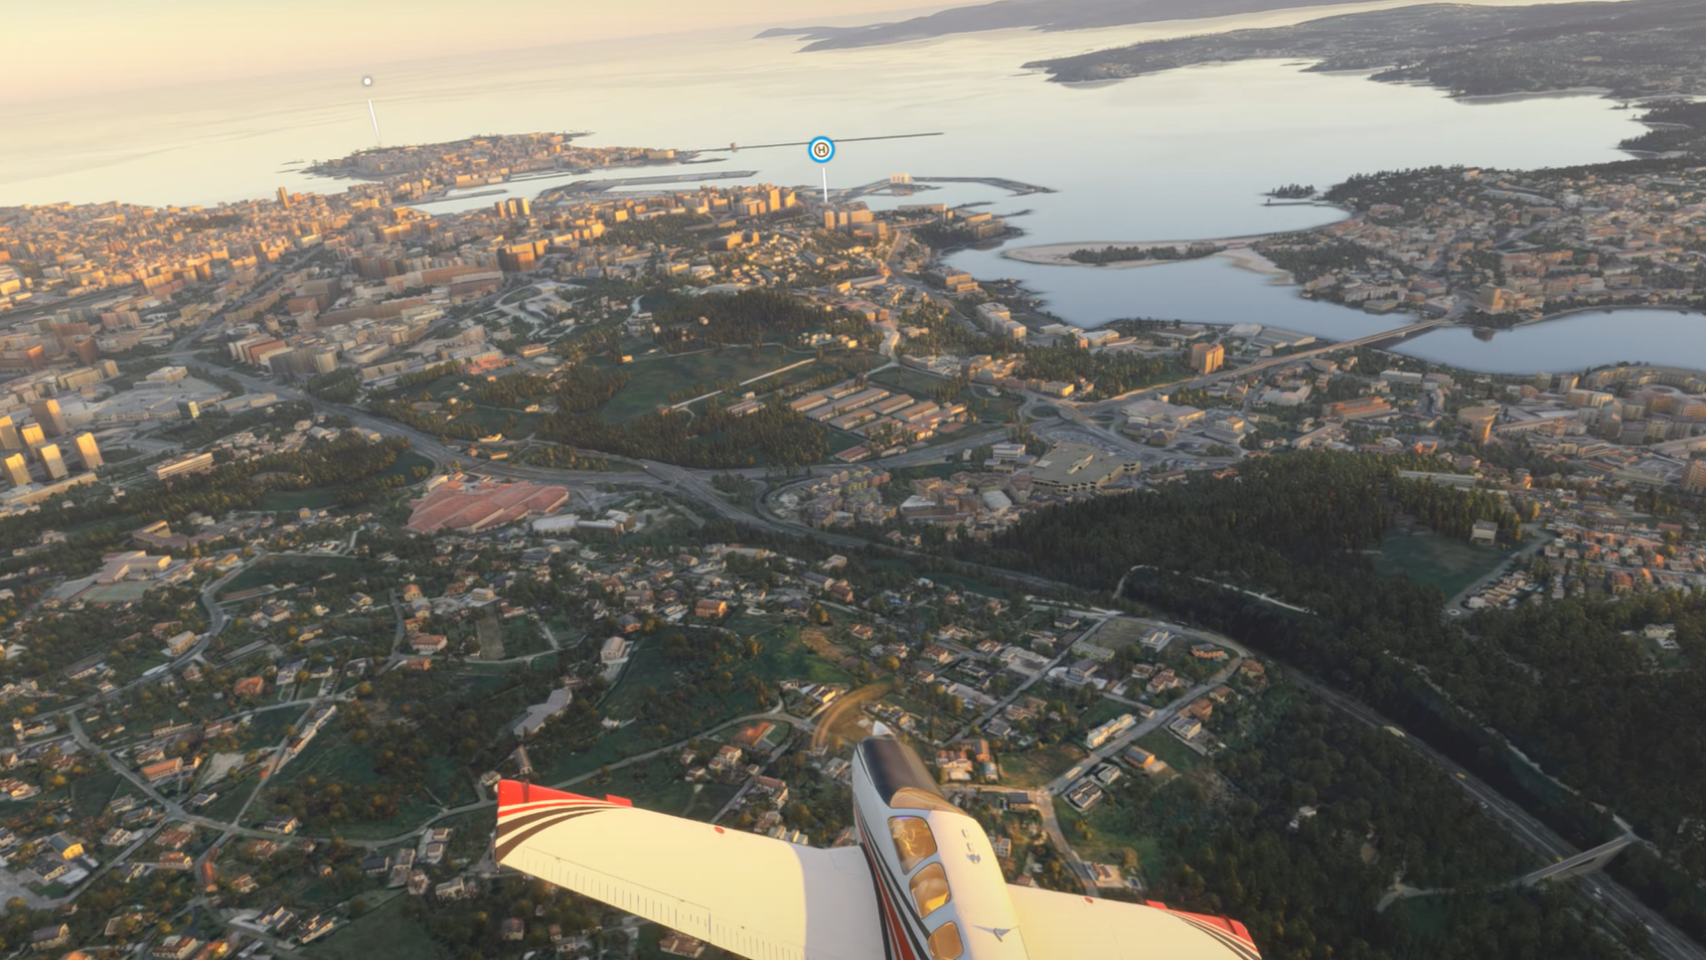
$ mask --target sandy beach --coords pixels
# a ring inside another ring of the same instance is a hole
[[[1185,248],[1194,243],[1207,243],[1224,248],[1213,256],[1229,259],[1238,267],[1282,279],[1286,283],[1292,282],[1290,275],[1253,248],[1255,243],[1268,238],[1266,234],[1240,237],[1190,240],[1137,241],[1098,241],[1040,245],[1004,250],[1002,256],[1027,263],[1100,269],[1124,269],[1159,266],[1183,262],[1179,260],[1138,260],[1099,264],[1084,263],[1071,259],[1070,254],[1080,250],[1098,250],[1108,247],[1134,247],[1146,249],[1170,246]]]

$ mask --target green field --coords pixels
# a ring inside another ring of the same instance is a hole
[[[645,924],[638,929],[638,934],[634,941],[633,960],[671,960],[671,955],[663,952],[660,947],[661,941],[670,932],[658,924]],[[698,960],[738,960],[736,955],[707,944]]]
[[[1079,722],[1082,728],[1088,729],[1102,724],[1124,714],[1132,712],[1131,708],[1123,704],[1103,698],[1099,698],[1094,706],[1079,716]]]
[[[275,746],[285,738],[287,728],[298,722],[307,711],[304,707],[297,705],[252,713],[250,723],[240,728],[241,743],[245,748],[251,749]]]
[[[373,770],[372,749],[351,744],[341,731],[330,728],[321,732],[300,756],[291,761],[270,784],[269,791],[291,785],[309,776],[326,783],[339,783],[347,787],[373,784],[379,779]],[[385,821],[362,821],[337,824],[336,833],[355,839],[383,838],[406,832],[438,813],[440,808],[430,797],[418,795],[404,799],[397,816]],[[471,790],[463,790],[456,763],[447,757],[438,757],[430,764],[426,787],[447,806],[474,799]],[[269,796],[262,796],[250,807],[248,819],[257,824],[271,816],[272,808]]]
[[[1140,877],[1146,864],[1158,871],[1162,865],[1160,846],[1155,837],[1133,829],[1132,799],[1122,790],[1123,784],[1117,784],[1114,790],[1106,792],[1106,799],[1087,813],[1079,813],[1061,797],[1055,800],[1056,812],[1064,833],[1080,857],[1087,861],[1122,865],[1124,850],[1134,850],[1138,856]],[[1088,838],[1080,831],[1079,824],[1088,825],[1090,832]]]
[[[502,432],[506,439],[524,439],[532,435],[542,418],[540,414],[476,404],[463,405],[458,404],[455,423],[475,423],[485,435]]]
[[[986,396],[981,397],[987,402],[987,407],[978,414],[977,419],[980,424],[1003,424],[1008,422],[1011,414],[1021,406],[1020,400],[1014,394],[1004,394],[1000,397],[990,398]],[[981,390],[973,391],[982,395]]]
[[[1165,729],[1160,729],[1145,736],[1136,741],[1138,746],[1151,753],[1177,771],[1183,773],[1203,762],[1203,757],[1192,750]]]
[[[1106,649],[1117,651],[1140,643],[1154,628],[1138,621],[1121,617],[1109,620],[1093,634],[1087,642],[1093,643]]]
[[[102,764],[91,772],[69,784],[67,790],[74,816],[81,818],[92,818],[99,815],[110,800],[119,795],[121,788],[128,788],[128,783],[108,766]]]
[[[268,557],[250,566],[225,585],[221,597],[247,590],[265,587],[270,584],[296,583],[300,585],[315,580],[331,571],[349,577],[362,569],[363,561],[355,558],[327,555],[311,556]]]
[[[418,466],[431,470],[434,465],[431,459],[412,451],[404,451],[392,466],[376,475],[376,479],[383,479],[393,476],[402,476],[406,482],[414,482],[413,473],[414,468]]]
[[[1419,585],[1436,587],[1449,599],[1482,576],[1500,566],[1514,554],[1517,550],[1475,546],[1432,532],[1394,533],[1383,541],[1374,559],[1376,571],[1382,576],[1395,577],[1402,573]]]
[[[602,766],[614,763],[636,754],[647,752],[659,746],[642,740],[634,731],[634,725],[629,725],[600,735],[592,749],[578,752],[564,751],[550,761],[538,763],[537,778],[540,783],[557,784],[593,773]]]
[[[864,437],[848,431],[832,428],[828,432],[826,438],[826,450],[832,456],[854,447],[864,445],[868,440]]]
[[[546,652],[551,648],[540,625],[525,617],[517,617],[500,621],[503,651],[506,658],[516,658]]]
[[[920,567],[905,559],[886,558],[867,560],[870,566],[902,572],[908,577],[926,577],[936,584],[967,593],[988,597],[1005,599],[1011,596],[1011,591],[985,582],[957,575]],[[904,480],[928,476],[943,475],[965,468],[961,466],[944,465],[941,475],[933,472],[934,468],[904,468]]]
[[[656,637],[643,640],[613,689],[607,695],[599,710],[603,715],[625,720],[635,717],[649,689],[658,695],[686,698],[694,704],[699,719],[692,729],[673,730],[668,741],[658,741],[638,732],[638,725],[628,725],[600,736],[592,750],[562,755],[540,765],[539,782],[556,783],[593,772],[603,765],[699,735],[742,715],[760,712],[768,706],[741,696],[730,702],[716,701],[699,691],[684,688],[676,676],[676,669],[665,654],[665,641]],[[800,638],[797,624],[776,625],[755,618],[734,617],[724,625],[738,634],[755,636],[760,645],[760,655],[754,660],[741,660],[729,666],[737,676],[754,676],[771,685],[784,678],[797,678],[823,682],[849,683],[851,678],[840,668],[816,656]],[[621,794],[613,785],[600,787]]]
[[[619,796],[633,801],[636,806],[673,815],[707,820],[720,811],[737,790],[734,786],[718,783],[692,784],[682,778],[684,771],[672,756],[659,758],[613,771],[610,781],[588,789],[591,794]]]
[[[948,382],[944,379],[915,369],[904,367],[894,367],[872,374],[869,379],[873,383],[924,396],[932,389],[941,387]]]
[[[369,749],[351,744],[343,732],[334,728],[322,730],[306,747],[300,755],[290,761],[270,782],[276,785],[290,784],[312,776],[323,782],[331,782],[351,786],[361,786],[377,782],[378,778],[373,771]]]
[[[801,639],[798,624],[775,624],[769,621],[742,615],[732,618],[723,625],[737,634],[755,636],[762,647],[757,659],[732,665],[738,674],[751,674],[768,683],[790,678],[797,678],[817,682],[846,683],[851,680],[846,672],[813,654]],[[643,641],[604,704],[606,714],[623,718],[637,708],[639,699],[647,687],[668,692],[674,682],[675,667],[665,658],[663,641],[655,639]],[[733,718],[739,713],[724,709],[716,722]],[[683,736],[700,732],[683,730]]]
[[[1003,753],[1000,763],[1006,780],[1014,786],[1027,787],[1036,787],[1044,785],[1067,771],[1084,759],[1088,754],[1077,745],[1064,744],[1044,745],[1023,753]]]
[[[315,960],[367,960],[375,956],[404,956],[419,960],[436,960],[450,956],[432,938],[421,924],[407,917],[403,910],[408,897],[397,894],[386,902],[345,926],[338,928],[326,938],[301,949],[298,955]]]
[[[661,352],[636,355],[634,361],[620,368],[630,377],[630,382],[598,410],[601,418],[610,422],[624,422],[655,411],[658,406],[669,403],[670,394],[725,380],[743,381],[815,356],[812,352],[791,350],[779,355],[778,347],[766,346],[755,361],[747,348],[731,348],[718,352],[709,351],[673,356]],[[789,372],[782,381],[811,375],[816,365],[809,365]],[[608,362],[598,361],[600,368],[610,368]]]
[[[198,812],[203,816],[227,822],[235,818],[256,788],[255,778],[251,775],[239,781],[223,780],[216,784],[209,785],[203,789],[212,789],[218,792],[218,797],[204,809]]]
[[[329,509],[338,506],[335,492],[328,489],[310,488],[299,490],[269,490],[263,497],[257,509],[264,511],[294,512],[304,508],[312,510]]]
[[[793,678],[823,683],[850,683],[852,678],[844,670],[813,653],[801,638],[799,625],[795,623],[777,624],[772,620],[737,614],[725,623],[726,628],[738,634],[756,636],[763,648],[758,660],[751,662],[751,672],[768,683]]]
[[[269,490],[259,505],[260,510],[293,512],[304,507],[315,510],[337,507],[336,492],[330,488],[312,487],[300,490]],[[433,468],[433,461],[417,452],[405,451],[392,466],[376,475],[375,479],[399,476],[409,483],[416,482],[412,471],[417,467]],[[465,415],[480,417],[488,414],[494,429],[504,424],[511,414],[478,407],[475,414]],[[517,431],[523,435],[530,432],[537,421],[537,415],[518,415],[522,425]]]

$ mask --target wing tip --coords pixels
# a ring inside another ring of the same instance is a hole
[[[1159,901],[1146,901],[1145,905],[1174,915],[1183,917],[1218,928],[1240,940],[1259,956],[1259,950],[1244,924],[1225,916],[1205,915],[1174,909]]]

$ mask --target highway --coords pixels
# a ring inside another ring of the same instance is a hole
[[[467,465],[483,473],[552,483],[613,484],[679,492],[731,521],[850,547],[870,547],[869,541],[788,524],[745,509],[713,490],[710,479],[723,472],[763,477],[763,467],[736,471],[700,471],[654,462],[638,462],[642,469],[636,472],[580,471],[476,460]],[[1520,807],[1412,735],[1403,741],[1454,778],[1491,816],[1548,863],[1565,860],[1581,852]],[[1647,929],[1654,948],[1668,960],[1706,960],[1706,951],[1601,872],[1579,877],[1581,889],[1625,923]],[[220,370],[256,392],[273,392],[283,399],[311,399],[319,409],[343,415],[364,428],[409,438],[416,451],[444,465],[465,455],[434,437],[361,409],[308,397],[297,390],[228,369]],[[1313,356],[1418,333],[1448,322],[1439,319],[1184,381],[1171,387],[1197,386]],[[1363,705],[1291,669],[1287,676],[1341,711],[1370,726],[1393,727],[1390,721]],[[867,463],[889,467],[942,461],[942,457],[989,441],[988,435],[959,438],[953,443]],[[1078,592],[1078,588],[1021,572],[986,568],[989,575],[1041,591]],[[1128,401],[1131,397],[1168,388],[1152,387],[1079,409],[1093,412]],[[197,362],[197,358],[184,347],[173,350],[174,363]],[[183,815],[184,820],[219,829],[231,829],[231,825]],[[1224,638],[1203,633],[1204,638],[1243,651]],[[1123,737],[1110,750],[1117,751],[1133,738]],[[399,842],[400,837],[377,843]]]
[[[1632,835],[1626,834],[1604,844],[1538,870],[1521,878],[1520,882],[1529,885],[1556,878],[1566,878],[1584,874],[1601,868],[1623,849],[1639,841]]]
[[[1550,865],[1570,859],[1581,852],[1528,812],[1417,737],[1406,734],[1401,738],[1406,745],[1447,773],[1493,818]],[[1645,928],[1654,948],[1668,960],[1706,960],[1706,951],[1615,881],[1597,871],[1576,878],[1586,894],[1628,926]],[[1359,702],[1329,688],[1296,669],[1286,669],[1286,678],[1366,726],[1403,731],[1389,720]]]

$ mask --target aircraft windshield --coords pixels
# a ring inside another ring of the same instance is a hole
[[[936,853],[937,846],[929,826],[921,817],[894,817],[889,820],[891,835],[903,872],[909,872],[921,862]]]
[[[926,917],[950,901],[951,894],[943,867],[940,863],[933,863],[921,869],[911,882],[910,886],[920,917]]]
[[[928,946],[933,960],[956,960],[963,952],[963,943],[955,923],[948,922],[933,932],[928,939]]]

